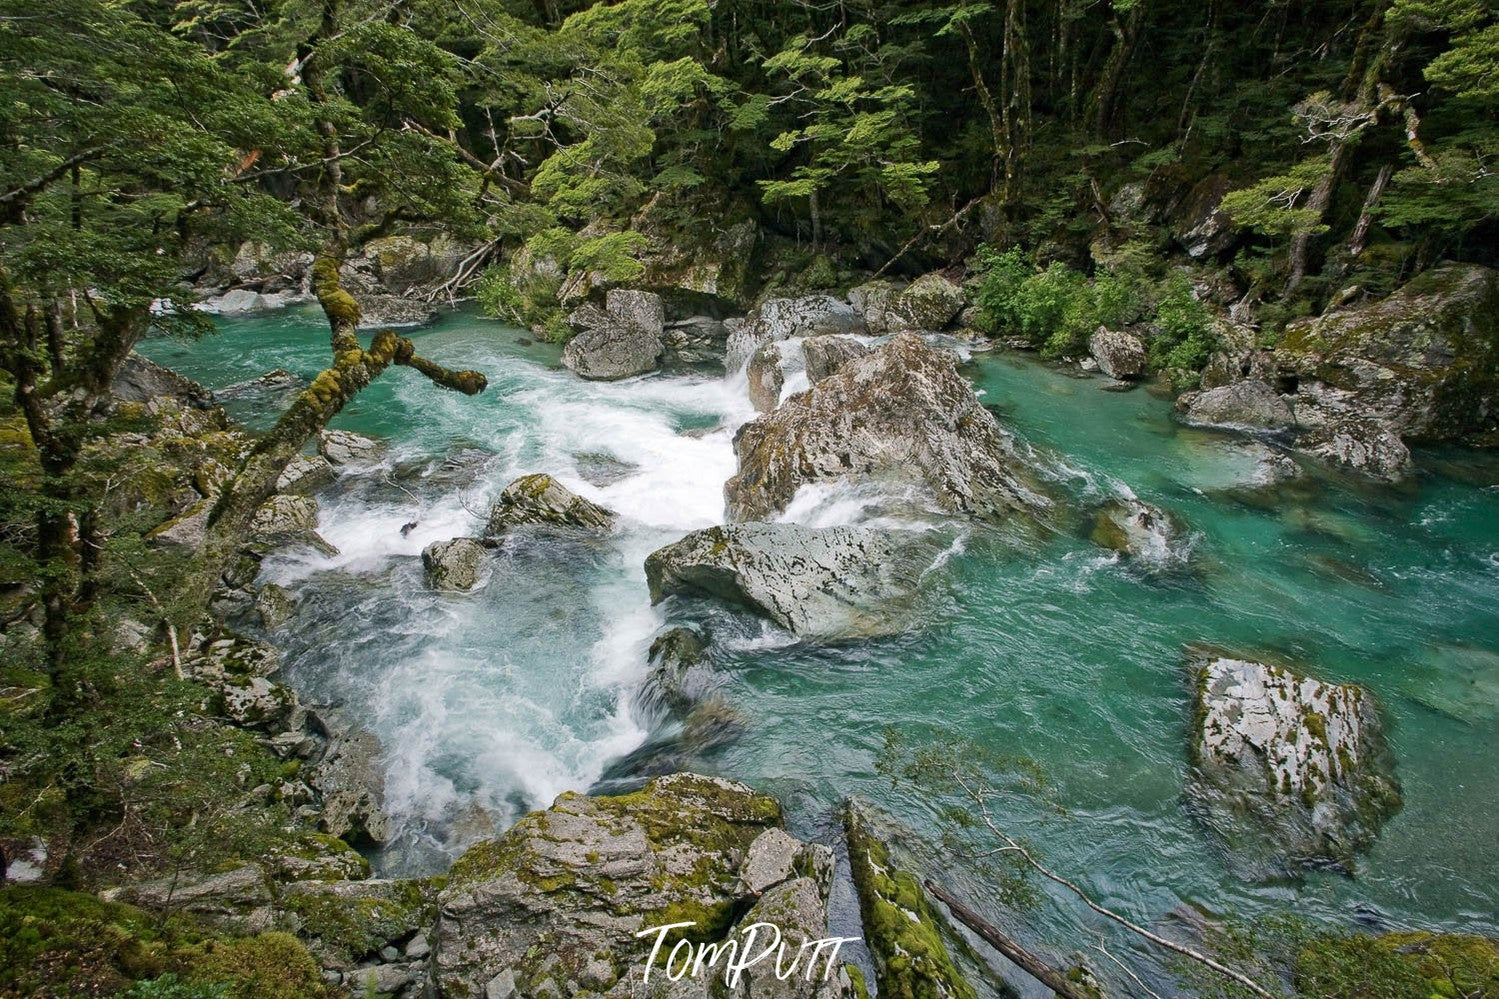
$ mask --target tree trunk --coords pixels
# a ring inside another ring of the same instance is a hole
[[[961,902],[953,895],[928,879],[925,883],[926,890],[945,905],[955,918],[992,946],[1024,972],[1063,999],[1098,999],[1093,993],[1083,989],[1060,972],[1010,938]]]
[[[1393,165],[1385,164],[1380,169],[1367,195],[1357,223],[1347,245],[1350,256],[1356,257],[1362,253],[1365,248],[1374,210],[1380,200],[1393,172]]]

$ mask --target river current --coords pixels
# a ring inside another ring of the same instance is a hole
[[[893,790],[872,766],[889,724],[920,734],[938,728],[1043,764],[1065,812],[1017,801],[1005,820],[1106,903],[1152,923],[1190,906],[1249,914],[1292,908],[1320,919],[1499,933],[1499,461],[1458,453],[1418,453],[1419,476],[1406,486],[1369,488],[1320,477],[1272,497],[1249,489],[1256,463],[1232,438],[1175,425],[1168,401],[1142,389],[1126,393],[1013,353],[976,354],[963,369],[1007,427],[1035,448],[1059,489],[1079,504],[1130,494],[1174,512],[1191,530],[1178,566],[1124,561],[1074,531],[967,530],[928,579],[922,626],[895,638],[815,646],[729,608],[650,604],[641,563],[651,551],[723,518],[723,482],[735,472],[732,432],[752,415],[742,377],[682,370],[614,383],[586,383],[559,366],[560,349],[459,309],[415,335],[423,355],[488,374],[491,388],[477,399],[439,391],[410,370],[393,370],[359,397],[333,425],[378,437],[389,445],[381,467],[322,493],[320,531],[340,554],[290,553],[267,561],[263,577],[296,593],[295,617],[270,637],[283,650],[288,680],[311,702],[336,705],[381,737],[395,841],[374,859],[384,874],[426,873],[566,789],[584,789],[661,761],[730,776],[781,797],[794,832],[824,834],[842,797],[862,794],[907,825],[916,851],[934,848],[934,803],[909,789]],[[1241,882],[1184,805],[1190,699],[1182,649],[1195,641],[1287,655],[1321,678],[1366,684],[1382,703],[1406,801],[1352,877],[1313,873],[1300,882]],[[424,588],[419,553],[429,542],[479,532],[490,501],[516,476],[541,470],[621,515],[618,531],[600,542],[528,536],[500,548],[478,592],[442,595]],[[221,320],[219,333],[196,343],[152,340],[143,352],[216,390],[280,367],[309,377],[328,362],[326,325],[314,309]],[[688,615],[712,633],[714,678],[742,729],[729,743],[698,753],[637,704],[650,641],[668,621]],[[1118,937],[1076,906],[1055,903],[1020,917],[990,905],[978,874],[932,855],[951,884],[1040,947]],[[877,515],[858,490],[800,495],[787,517],[809,524],[862,523]],[[229,404],[233,415],[263,428],[276,414],[263,400]]]

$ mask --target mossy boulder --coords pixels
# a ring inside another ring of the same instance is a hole
[[[1296,673],[1288,666],[1210,648],[1192,649],[1190,667],[1195,689],[1195,713],[1191,749],[1194,771],[1191,795],[1198,814],[1227,845],[1233,865],[1249,878],[1295,873],[1299,867],[1331,867],[1352,873],[1355,855],[1371,846],[1382,824],[1400,808],[1401,797],[1373,696],[1359,686],[1328,683]]]
[[[941,923],[917,877],[896,865],[864,806],[852,800],[845,804],[844,815],[852,876],[857,890],[866,943],[875,963],[878,994],[886,999],[976,999],[976,992],[959,971],[945,941]]]
[[[613,512],[574,493],[548,474],[538,473],[520,477],[507,486],[492,506],[484,533],[485,541],[496,541],[512,528],[523,525],[549,525],[590,530],[607,530],[613,526],[616,516]]]
[[[1449,264],[1426,271],[1384,299],[1288,324],[1275,356],[1287,373],[1326,385],[1325,402],[1346,411],[1387,423],[1409,442],[1461,441],[1493,432],[1499,416],[1499,271],[1477,265]]]
[[[379,961],[383,950],[392,946],[403,952],[407,944],[430,929],[437,917],[437,898],[444,880],[429,877],[425,879],[378,879],[324,882],[309,881],[286,885],[278,903],[278,910],[293,917],[288,921],[324,968],[347,970],[362,964]]]
[[[681,941],[720,943],[733,934],[759,899],[769,898],[778,886],[809,878],[817,906],[797,905],[809,932],[825,937],[826,875],[831,859],[828,849],[794,842],[791,862],[771,878],[744,879],[746,861],[761,836],[782,826],[781,808],[775,800],[723,779],[681,773],[658,778],[636,792],[610,798],[562,794],[549,809],[528,814],[501,838],[476,845],[455,861],[440,899],[441,913],[433,942],[437,983],[444,995],[478,997],[486,994],[639,996],[652,940],[635,934],[680,921],[693,924],[668,936],[667,949]],[[712,973],[674,985],[672,995],[707,995]],[[761,994],[775,979],[768,962],[750,970],[752,994]],[[794,994],[842,995],[837,978],[821,991]],[[659,960],[651,983],[662,980]],[[760,863],[756,872],[776,865]]]
[[[436,590],[461,591],[472,590],[480,583],[486,551],[479,539],[464,537],[430,543],[421,553],[425,579],[428,586]]]

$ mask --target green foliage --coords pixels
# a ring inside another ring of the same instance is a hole
[[[1163,369],[1201,370],[1218,344],[1214,317],[1210,308],[1196,297],[1191,282],[1186,275],[1178,273],[1167,278],[1158,290],[1154,321],[1160,332],[1149,342],[1148,353],[1152,366]]]
[[[137,982],[121,994],[121,999],[230,999],[227,986],[220,984],[190,984],[181,982],[175,973],[167,973],[158,978]]]

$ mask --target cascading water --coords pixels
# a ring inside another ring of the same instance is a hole
[[[1033,446],[1076,506],[1133,495],[1182,517],[1193,545],[1187,565],[1150,573],[1075,534],[975,530],[953,537],[927,579],[926,626],[893,638],[828,646],[803,643],[743,613],[702,602],[650,606],[641,566],[648,552],[723,518],[723,482],[735,472],[732,431],[752,415],[742,374],[667,373],[613,384],[583,382],[557,366],[558,350],[461,312],[418,334],[424,355],[488,372],[492,388],[476,400],[438,392],[419,378],[395,371],[364,393],[336,424],[389,442],[379,469],[347,476],[323,495],[320,529],[340,555],[285,554],[267,563],[265,576],[295,590],[297,615],[276,634],[290,679],[312,701],[334,703],[383,740],[390,810],[403,833],[380,862],[386,872],[434,871],[457,849],[567,789],[585,789],[646,738],[648,723],[632,706],[646,671],[646,646],[668,617],[690,617],[711,632],[714,673],[743,726],[739,740],[688,761],[779,794],[797,831],[810,832],[844,794],[865,794],[929,837],[933,803],[880,781],[871,765],[886,725],[944,729],[1042,762],[1071,813],[1060,825],[1045,809],[1020,806],[1006,820],[1043,844],[1054,867],[1084,876],[1101,900],[1153,920],[1188,902],[1250,914],[1287,905],[1341,919],[1354,906],[1376,925],[1433,925],[1494,932],[1499,926],[1499,773],[1490,763],[1499,728],[1499,497],[1494,466],[1472,458],[1425,454],[1419,484],[1372,491],[1313,477],[1295,494],[1252,494],[1257,454],[1234,440],[1175,426],[1167,402],[1143,391],[1111,394],[1056,369],[998,354],[970,366],[986,404]],[[1182,805],[1190,695],[1181,670],[1182,647],[1195,640],[1286,652],[1330,679],[1366,683],[1388,713],[1406,803],[1352,879],[1312,874],[1303,884],[1249,885],[1234,880]],[[515,536],[492,556],[482,590],[439,595],[424,588],[418,554],[428,542],[479,532],[488,503],[515,476],[540,470],[622,515],[618,531],[603,540],[536,533]],[[325,363],[326,337],[315,314],[291,312],[226,322],[220,337],[189,347],[154,341],[146,352],[215,388],[283,366],[309,376]],[[856,523],[911,527],[903,505],[881,491],[858,486],[803,490],[784,517],[810,526]],[[1030,916],[1026,932],[1054,940],[1085,939],[1099,927],[1060,907]],[[960,869],[953,882],[983,900],[982,879]]]

